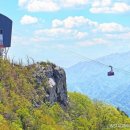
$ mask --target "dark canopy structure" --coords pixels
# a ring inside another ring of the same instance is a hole
[[[12,20],[2,14],[0,14],[0,33],[2,33],[3,37],[3,47],[10,47],[11,46],[11,42],[12,28]]]

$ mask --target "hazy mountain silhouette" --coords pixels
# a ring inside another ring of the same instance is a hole
[[[121,108],[130,115],[130,52],[126,52],[128,53],[124,53],[118,54],[119,53],[109,55],[98,59],[96,60],[107,65],[112,65],[114,68],[115,76],[109,77],[107,76],[107,72],[110,71],[110,68],[108,67],[92,61],[87,61],[81,62],[67,69],[66,70],[67,75],[68,89],[71,91],[77,91],[88,95],[92,98],[94,99],[103,100],[104,101],[120,107]]]

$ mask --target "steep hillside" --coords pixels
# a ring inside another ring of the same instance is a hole
[[[0,59],[0,130],[103,130],[105,127],[109,130],[113,129],[116,130],[122,129],[123,130],[128,130],[130,126],[130,120],[125,113],[109,105],[99,102],[95,102],[91,100],[86,96],[82,95],[78,93],[68,93],[67,97],[66,77],[65,73],[63,69],[51,63],[47,63],[43,62],[34,64],[33,65],[25,66],[15,64],[11,64],[9,61]]]
[[[90,96],[91,98],[104,101],[110,103],[119,107],[123,110],[129,114],[130,110],[129,104],[130,98],[130,94],[128,94],[127,89],[129,89],[130,84],[130,52],[126,52],[128,53],[116,54],[114,54],[98,59],[97,60],[105,64],[110,65],[111,65],[116,68],[122,68],[120,69],[114,69],[115,74],[116,75],[112,77],[108,77],[107,74],[107,73],[110,69],[110,68],[94,62],[87,62],[87,61],[79,63],[67,69],[66,70],[67,76],[68,90],[80,92]],[[121,100],[117,100],[115,99],[119,99],[120,96],[123,99]],[[129,71],[129,72],[123,71],[125,70]]]

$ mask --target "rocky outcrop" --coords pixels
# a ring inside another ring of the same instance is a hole
[[[65,71],[61,68],[55,65],[50,63],[48,64],[42,63],[38,63],[37,65],[36,63],[35,70],[33,76],[35,78],[37,85],[37,87],[36,88],[40,86],[41,88],[42,86],[42,91],[45,91],[45,95],[43,100],[49,102],[51,104],[55,104],[53,103],[58,102],[62,107],[67,106],[67,93],[66,80],[66,76]]]

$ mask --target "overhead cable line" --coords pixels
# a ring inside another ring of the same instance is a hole
[[[97,60],[92,59],[80,54],[76,52],[71,50],[65,49],[65,50],[74,54],[75,55],[79,56],[86,61],[86,60],[90,60],[87,62],[91,61],[103,66],[108,67],[110,67],[110,65],[105,64]],[[115,69],[129,74],[130,76],[130,71],[125,70],[121,68],[112,67],[114,68],[112,69]]]

